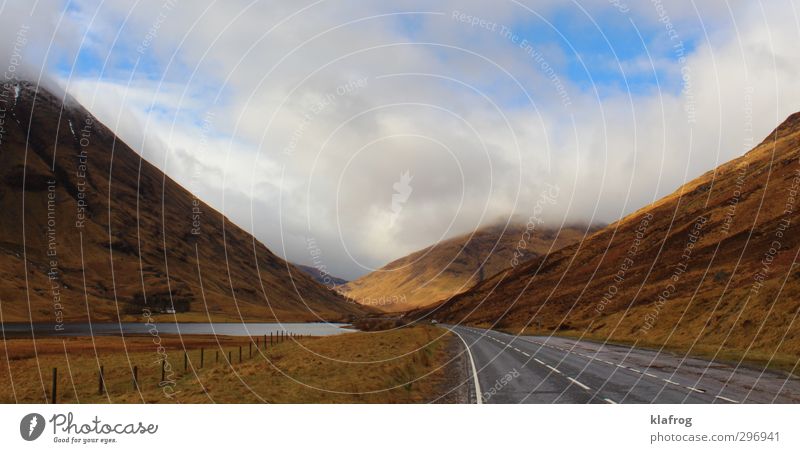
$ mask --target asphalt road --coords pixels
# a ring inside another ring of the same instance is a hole
[[[780,373],[691,358],[650,350],[556,337],[514,336],[496,331],[460,326],[445,326],[459,335],[467,346],[478,383],[471,386],[480,388],[481,403],[671,403],[675,404],[800,403],[800,379]]]

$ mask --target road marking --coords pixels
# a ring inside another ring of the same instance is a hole
[[[589,387],[573,378],[569,377],[567,377],[567,379],[585,390],[590,390],[590,388]]]
[[[643,372],[637,369],[628,367],[629,370],[640,374]]]
[[[528,352],[521,351],[522,354],[528,357],[530,357],[530,354],[526,353]]]
[[[714,397],[728,402],[735,403],[739,404],[739,401],[738,401],[721,396],[718,395]]]
[[[562,374],[562,372],[561,372],[557,369],[549,365],[544,365],[553,371],[559,374]]]
[[[647,372],[644,372],[643,374],[650,377],[657,378],[658,376],[652,374]]]
[[[678,383],[670,380],[668,379],[661,379],[664,381],[670,384],[676,385],[680,385],[678,386],[682,385]]]
[[[534,358],[534,362],[535,361],[540,364],[543,365],[545,365],[545,363],[540,360],[536,358]]]
[[[451,331],[457,335],[461,340],[464,344],[467,350],[470,361],[471,366],[473,373],[475,390],[476,394],[476,404],[482,404],[482,395],[479,382],[477,371],[471,351],[467,343],[459,333],[451,329]]]
[[[521,350],[515,347],[513,347],[514,350],[518,352],[521,352]]]
[[[604,398],[603,401],[605,401],[611,404],[617,404],[616,402],[608,398]]]
[[[686,386],[686,388],[692,391],[700,393],[706,393],[705,390],[695,388],[690,386]]]

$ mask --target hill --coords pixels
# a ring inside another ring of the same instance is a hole
[[[529,230],[525,224],[487,226],[472,233],[443,241],[394,261],[379,269],[341,287],[339,291],[363,305],[374,307],[387,312],[396,312],[427,306],[464,291],[500,271],[580,240],[586,234],[587,226],[571,226],[560,229],[535,227]]]
[[[166,316],[183,321],[234,320],[290,321],[345,320],[364,311],[272,253],[265,246],[147,162],[72,100],[64,101],[43,89],[24,82],[5,83],[0,91],[2,122],[0,150],[0,203],[4,215],[0,217],[0,308],[3,322],[26,321],[60,323],[66,321],[142,320],[155,313],[177,312]]]
[[[800,272],[795,265],[800,247],[800,225],[797,214],[800,204],[800,113],[792,115],[754,149],[680,187],[676,192],[573,244],[484,281],[470,291],[454,297],[432,310],[430,315],[443,320],[574,335],[632,343],[662,345],[681,350],[795,364],[800,353],[800,324],[796,321],[800,306]]]
[[[344,279],[330,275],[323,269],[311,266],[301,265],[295,264],[296,267],[310,276],[316,281],[330,288],[346,284],[348,281]]]

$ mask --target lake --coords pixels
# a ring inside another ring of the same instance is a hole
[[[38,336],[86,336],[135,335],[150,334],[154,325],[159,334],[245,336],[260,336],[282,332],[312,336],[328,336],[357,331],[353,329],[345,328],[346,324],[334,323],[190,323],[158,322],[153,324],[137,323],[65,323],[63,330],[55,331],[53,323],[33,323],[33,331]],[[4,323],[1,328],[4,335],[10,337],[31,336],[31,325],[27,323]]]

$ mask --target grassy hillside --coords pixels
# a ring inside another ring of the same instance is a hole
[[[65,321],[138,320],[147,312],[158,313],[174,309],[177,313],[166,317],[192,321],[223,320],[273,320],[290,321],[347,319],[364,311],[273,254],[265,246],[148,163],[72,100],[66,105],[52,94],[26,83],[3,85],[0,94],[9,100],[0,150],[0,267],[0,312],[4,322],[29,320],[57,324]]]
[[[688,183],[669,196],[626,217],[592,235],[588,239],[529,262],[517,269],[502,273],[435,308],[431,316],[452,321],[548,333],[561,333],[645,345],[665,345],[670,348],[736,359],[747,358],[794,368],[800,355],[800,324],[796,318],[800,309],[800,271],[795,265],[800,247],[800,197],[800,114],[794,114],[753,150]]]
[[[341,292],[361,304],[389,312],[413,309],[430,305],[464,291],[500,271],[580,240],[586,233],[588,227],[572,226],[561,229],[541,228],[537,225],[531,233],[524,224],[492,226],[478,230],[473,233],[446,240],[392,262],[380,269],[340,287]]]

